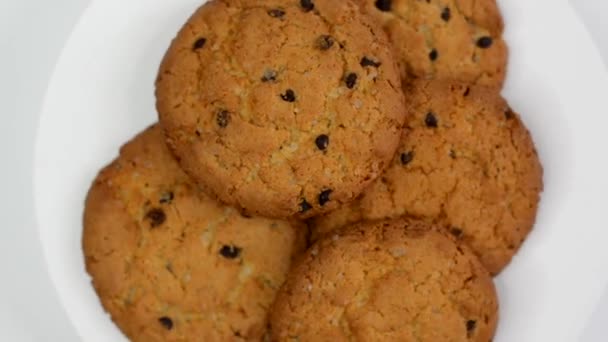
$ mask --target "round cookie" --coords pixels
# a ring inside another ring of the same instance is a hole
[[[170,146],[184,170],[208,192],[228,204],[239,207],[248,213],[269,217],[309,217],[332,210],[354,198],[381,173],[395,152],[404,118],[404,106],[398,70],[384,32],[351,1],[317,0],[212,0],[200,8],[189,20],[174,40],[161,66],[157,82],[157,109]]]
[[[339,231],[315,244],[292,269],[271,310],[270,327],[272,341],[380,341],[423,342],[449,341],[488,342],[493,337],[497,322],[497,297],[491,277],[468,248],[457,244],[453,238],[421,222],[404,220],[399,220],[355,225]]]
[[[121,148],[120,157],[100,172],[88,194],[84,217],[83,246],[87,269],[103,306],[110,313],[113,320],[132,341],[238,341],[261,340],[267,329],[267,312],[290,267],[292,255],[302,246],[299,234],[304,231],[284,221],[243,217],[237,210],[218,204],[197,190],[186,175],[181,171],[164,144],[163,135],[159,127],[153,126]]]
[[[454,79],[466,83],[501,87],[505,77],[508,54],[506,45],[502,38],[503,24],[500,12],[495,0],[358,0],[366,13],[378,20],[388,34],[391,41],[404,78],[412,77],[425,79],[434,78]]]
[[[519,118],[493,89],[447,82],[419,81],[405,87],[405,93],[411,101],[408,105],[408,118],[400,146],[389,169],[354,202],[315,220],[313,229],[316,236],[343,225],[361,220],[372,220],[405,215],[428,220],[448,228],[455,236],[469,244],[490,272],[496,275],[507,265],[533,227],[542,186],[542,169],[531,137]]]

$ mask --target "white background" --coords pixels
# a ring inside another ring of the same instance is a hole
[[[33,212],[32,167],[35,132],[41,103],[47,83],[61,49],[70,31],[87,4],[85,0],[0,0],[0,116],[0,155],[2,162],[0,169],[0,219],[3,233],[0,240],[0,341],[62,341],[69,342],[78,340],[56,297],[43,264]],[[575,0],[574,5],[581,14],[601,49],[603,56],[608,58],[608,22],[602,23],[602,19],[608,11],[608,0]],[[608,341],[608,319],[608,293],[604,304],[598,306],[598,310],[583,341]],[[551,9],[547,8],[547,15],[551,15]],[[558,302],[555,310],[560,310]]]

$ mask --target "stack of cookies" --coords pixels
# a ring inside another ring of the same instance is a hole
[[[542,168],[529,132],[500,94],[507,63],[501,16],[494,0],[211,0],[198,9],[178,33],[161,64],[156,86],[159,120],[122,147],[119,157],[98,174],[85,202],[83,246],[87,268],[102,304],[119,328],[133,341],[491,341],[498,322],[498,301],[492,278],[507,265],[533,227],[542,184]]]

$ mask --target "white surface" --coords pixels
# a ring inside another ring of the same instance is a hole
[[[3,117],[0,151],[7,168],[1,171],[4,195],[0,200],[1,208],[0,212],[7,236],[0,241],[1,264],[4,274],[0,295],[3,306],[0,310],[0,336],[2,341],[76,341],[53,297],[39,254],[33,225],[30,175],[32,171],[30,159],[37,113],[45,83],[54,62],[54,57],[78,12],[82,9],[83,1],[56,0],[52,2],[40,0],[0,1],[0,43],[3,53],[0,57],[0,70],[3,76],[0,80],[0,93]],[[587,315],[572,311],[562,297],[593,304],[592,295],[567,288],[560,299],[549,304],[553,310],[561,314],[561,318],[554,321],[556,337],[550,341],[576,341],[575,333]],[[560,111],[590,127],[587,131],[588,136],[577,145],[591,145],[587,155],[602,155],[602,133],[599,129],[605,121],[606,108],[589,104],[572,112]],[[582,14],[589,20],[599,42],[606,46],[608,42],[601,41],[604,31],[598,13],[608,13],[608,3],[602,0],[576,0]],[[570,237],[579,246],[591,248],[604,238],[603,234],[594,234],[594,228],[588,229],[584,221],[573,222]],[[560,63],[565,57],[560,55],[564,50],[573,49],[576,45],[556,34],[548,26],[544,35],[535,37],[541,41],[549,37],[556,50],[542,51],[547,59]],[[606,328],[602,329],[602,322],[608,321],[608,314],[600,308],[595,319],[595,325],[581,341],[606,341]],[[589,169],[577,188],[599,196],[606,191],[606,182],[594,182],[593,175],[600,172]],[[556,137],[554,142],[538,141],[539,144],[555,143],[557,149],[564,147],[562,157],[574,162],[579,160],[584,162],[572,168],[579,172],[589,166],[590,157],[585,164],[583,157],[572,158],[567,137]],[[538,2],[538,25],[545,25],[547,19],[553,17],[555,8],[562,6],[546,1]],[[580,89],[574,93],[591,98],[607,93],[602,87],[589,91],[596,84],[572,83]],[[575,265],[586,266],[571,247],[562,251],[571,261],[565,265],[565,272]],[[572,282],[593,283],[592,288],[602,288],[604,279],[577,279],[578,272],[571,274]],[[554,126],[553,120],[543,121],[548,117],[532,118],[527,114],[526,121],[531,125]],[[561,206],[564,211],[573,211],[576,207],[569,206],[571,193],[562,194]],[[543,89],[546,97],[568,98],[570,94]],[[588,59],[569,52],[569,58],[576,58],[582,69],[587,69]],[[520,96],[537,96],[537,90],[526,86]],[[547,271],[533,263],[531,272],[539,273],[543,278]],[[544,341],[534,338],[542,335],[534,334],[516,341]],[[601,201],[587,210],[601,212]],[[509,284],[499,280],[503,291],[510,292]],[[593,269],[589,266],[585,271],[605,272],[606,268]],[[566,130],[570,130],[570,120],[562,120]],[[507,302],[520,297],[502,298],[503,306]],[[149,22],[148,27],[158,27],[158,22]],[[510,81],[506,92],[515,91]],[[533,300],[531,307],[537,306],[541,301]],[[559,24],[569,26],[571,19]],[[533,283],[532,290],[542,287]],[[145,113],[139,120],[147,121]],[[557,336],[561,331],[567,331],[565,335]],[[556,70],[564,70],[566,63]],[[510,31],[512,22],[506,22]],[[534,73],[540,77],[545,78],[544,74]],[[546,44],[537,44],[538,49]],[[569,184],[578,183],[578,178]],[[532,84],[543,84],[542,80]],[[516,104],[518,110],[525,109]],[[513,53],[516,46],[510,46]],[[140,110],[146,106],[139,104]]]

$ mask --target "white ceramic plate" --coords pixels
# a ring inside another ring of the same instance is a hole
[[[531,130],[545,168],[545,189],[535,230],[511,265],[497,280],[501,305],[499,330],[495,341],[574,341],[578,337],[608,281],[608,249],[604,247],[608,234],[608,216],[604,213],[608,186],[608,162],[601,147],[608,146],[605,128],[608,123],[608,77],[592,42],[565,0],[502,0],[501,4],[506,24],[505,37],[510,47],[509,74],[504,94]],[[35,163],[35,193],[40,235],[49,271],[65,308],[82,338],[88,341],[119,341],[124,339],[101,308],[85,272],[80,242],[83,203],[87,189],[98,170],[116,156],[119,146],[156,119],[154,107],[153,84],[160,59],[176,31],[199,4],[200,0],[106,0],[92,2],[69,39],[52,78],[40,122]]]

